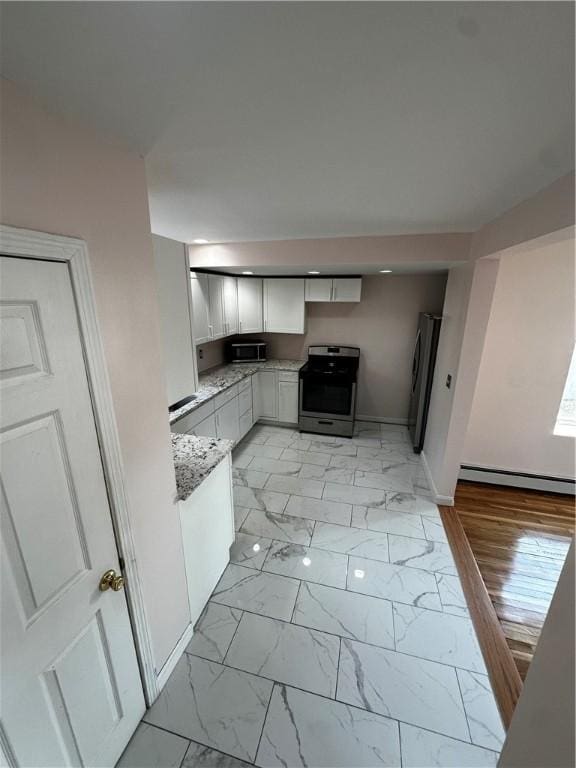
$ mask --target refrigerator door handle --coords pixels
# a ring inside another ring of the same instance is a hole
[[[421,352],[420,346],[421,336],[421,331],[422,330],[418,329],[417,335],[415,343],[413,355],[412,376],[412,394],[414,394],[419,373]]]

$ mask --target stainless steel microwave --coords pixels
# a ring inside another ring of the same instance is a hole
[[[266,361],[267,357],[267,343],[260,341],[247,341],[243,342],[230,342],[228,345],[228,360],[232,363],[245,363]]]

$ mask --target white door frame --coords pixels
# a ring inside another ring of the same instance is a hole
[[[126,578],[126,590],[131,622],[147,705],[151,705],[160,692],[156,676],[150,629],[146,611],[133,534],[134,527],[126,491],[118,430],[113,407],[113,402],[104,351],[96,311],[96,304],[86,243],[79,239],[44,233],[0,224],[0,251],[1,255],[65,262],[68,266],[75,300],[88,379],[113,524],[119,555],[122,559]]]

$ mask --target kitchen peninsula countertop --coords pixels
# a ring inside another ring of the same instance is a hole
[[[232,449],[234,442],[231,440],[172,433],[172,444],[173,458],[175,469],[178,501],[185,501],[193,492],[210,473],[225,457]]]
[[[175,411],[169,414],[170,424],[173,424],[181,418],[191,413],[200,406],[235,384],[256,372],[262,370],[290,371],[297,372],[304,364],[306,360],[272,359],[265,362],[255,363],[241,363],[218,366],[199,375],[199,387],[193,400]]]

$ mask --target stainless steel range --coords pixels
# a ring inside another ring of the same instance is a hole
[[[300,369],[299,380],[299,431],[352,437],[354,429],[357,378],[360,350],[356,347],[332,346],[310,346],[308,350],[308,362]]]

